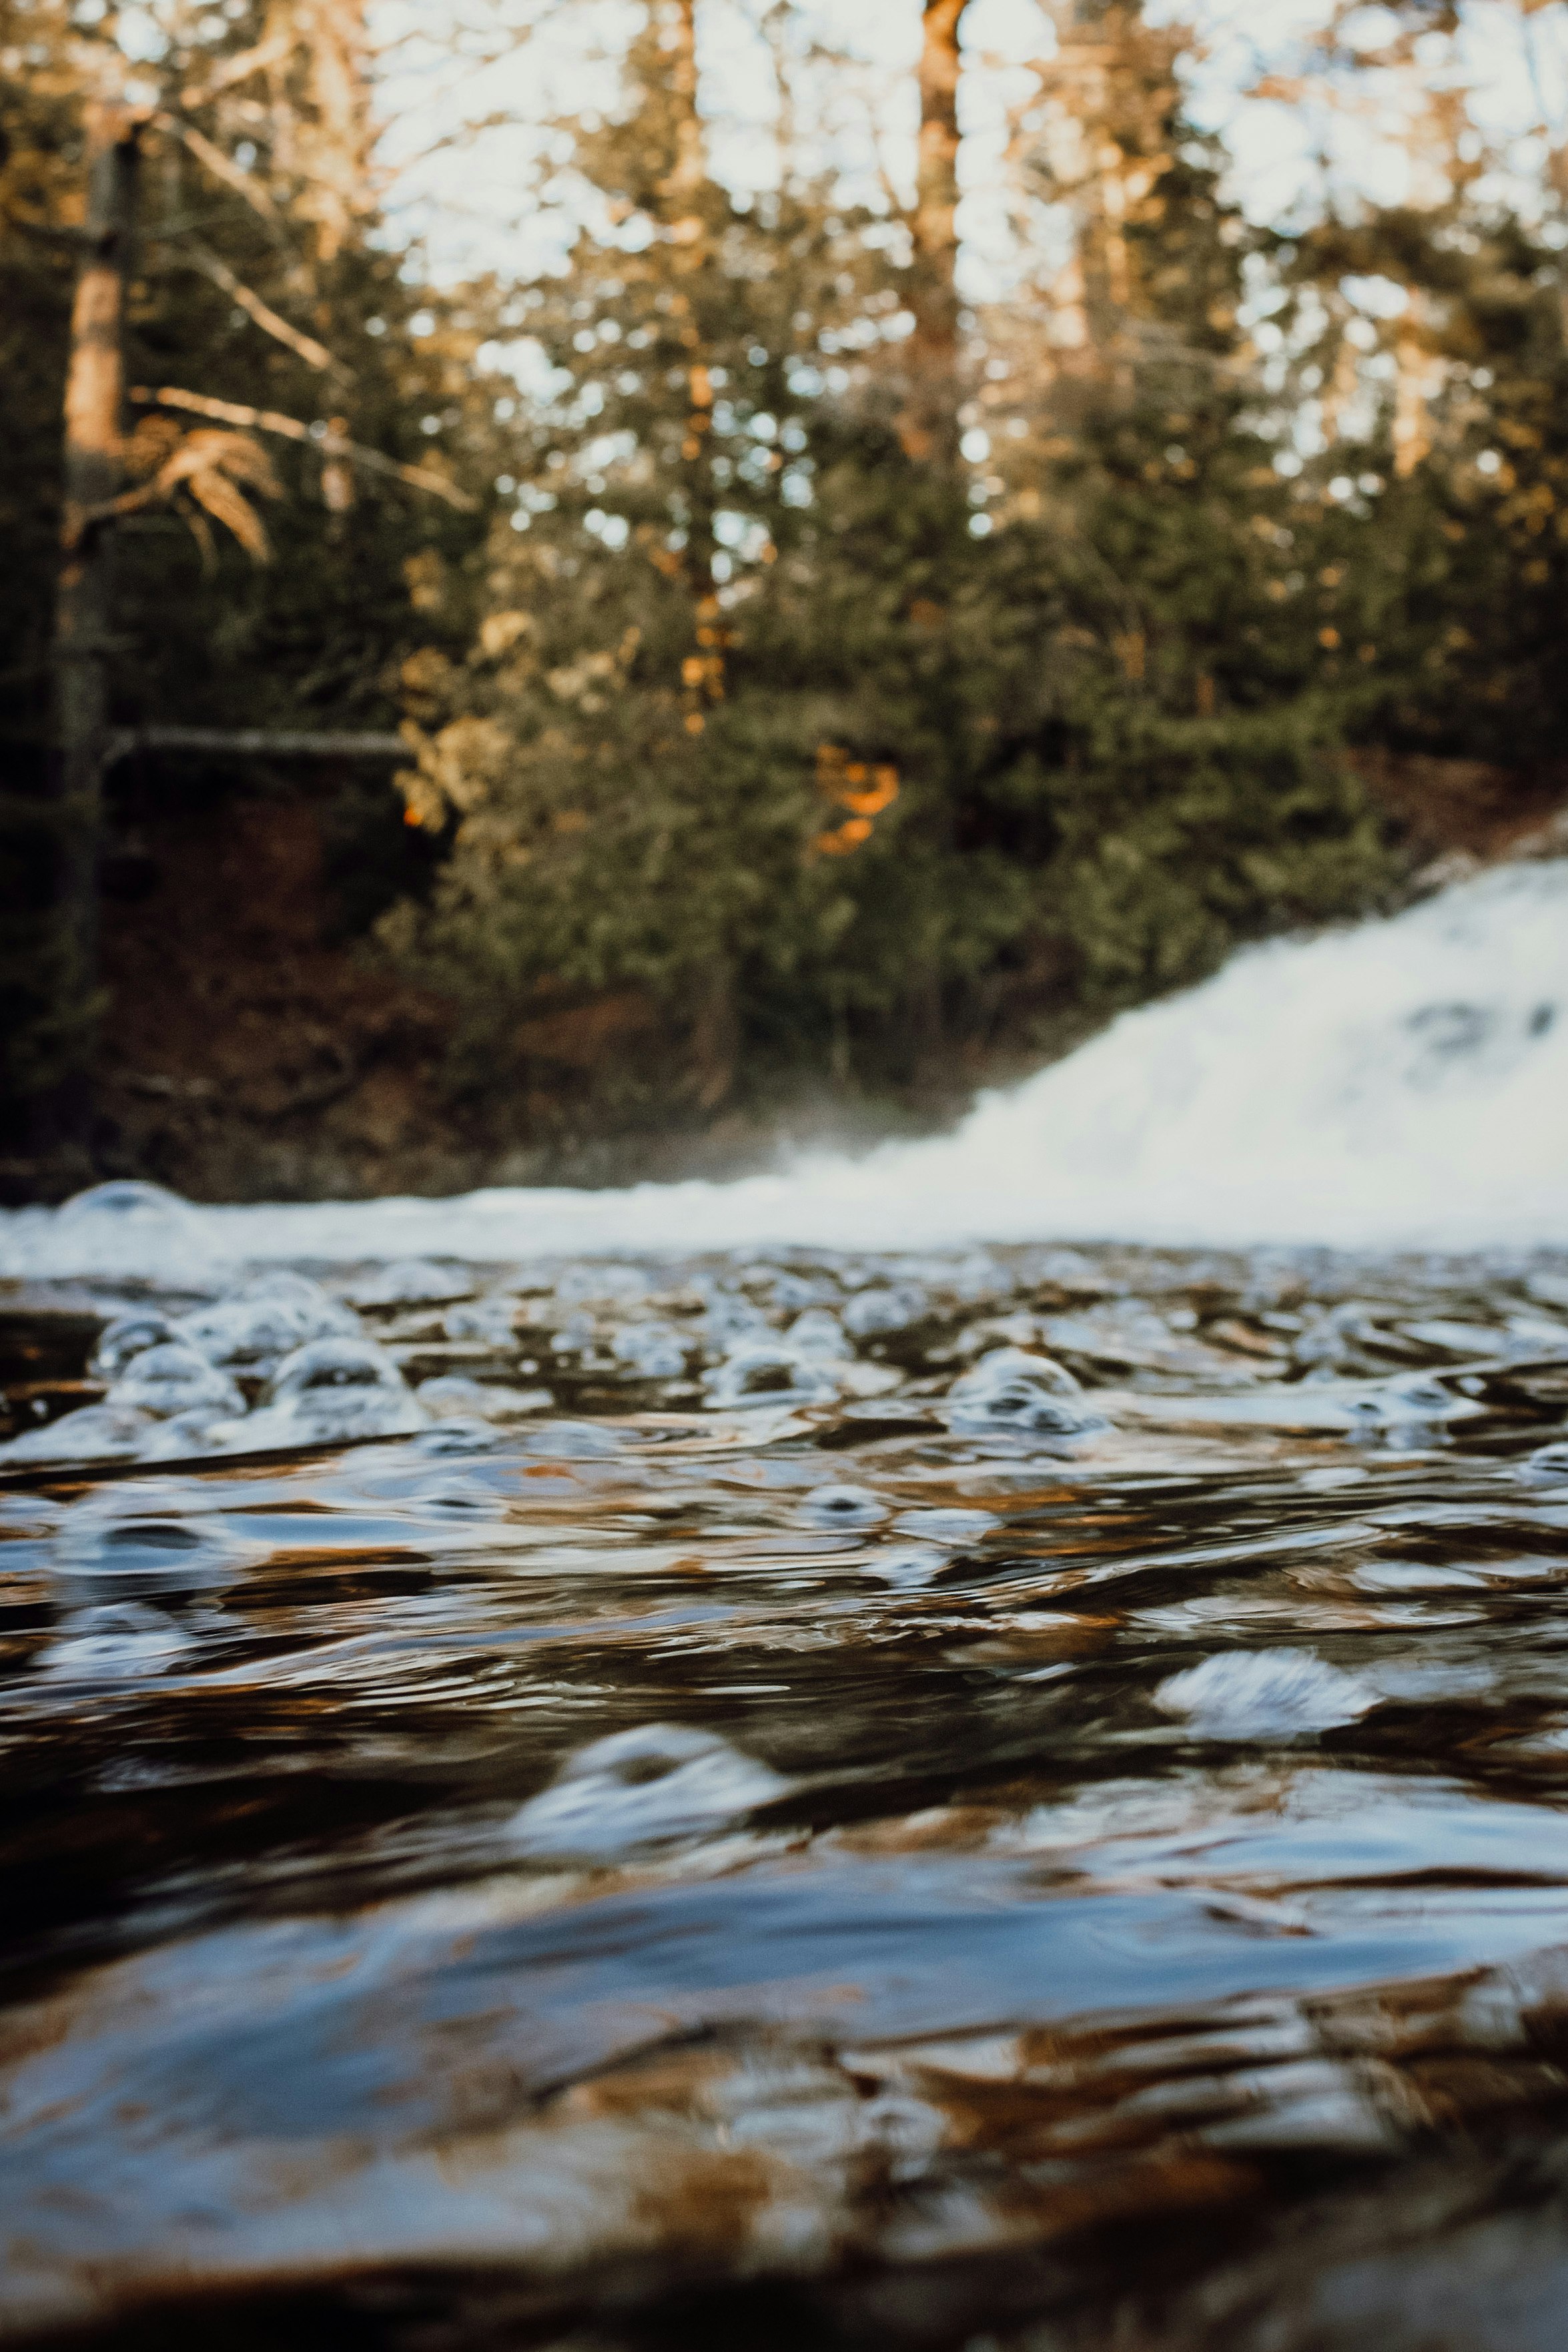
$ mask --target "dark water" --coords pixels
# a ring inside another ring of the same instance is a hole
[[[1382,1261],[1029,1250],[916,1261],[791,1257],[478,1272],[359,1314],[404,1380],[549,1387],[548,1403],[425,1389],[416,1434],[164,1459],[5,1462],[0,1474],[0,2333],[132,2344],[444,2347],[1557,2347],[1568,2325],[1568,1272],[1560,1259]],[[0,1300],[15,1429],[92,1403],[87,1359],[129,1291],[33,1287]]]

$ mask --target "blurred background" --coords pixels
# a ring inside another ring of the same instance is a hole
[[[1568,545],[1568,9],[1495,0],[1467,7],[921,0],[0,0],[0,1197],[51,1201],[107,1175],[230,1201],[742,1171],[793,1142],[917,1132],[1087,1036],[1113,1012],[1205,977],[1240,942],[1387,908],[1552,833],[1568,792],[1562,637]]]

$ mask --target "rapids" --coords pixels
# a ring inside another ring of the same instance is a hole
[[[0,2339],[132,2352],[227,2339],[266,2352],[1556,2352],[1568,2290],[1568,1223],[1563,1203],[1568,867],[1493,874],[1379,926],[1244,955],[1204,989],[1136,1014],[941,1139],[739,1184],[277,1209],[195,1209],[151,1186],[109,1185],[0,1231]]]

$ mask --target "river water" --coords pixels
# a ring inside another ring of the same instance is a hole
[[[1283,2352],[1557,2347],[1568,2293],[1568,1218],[1562,1180],[1564,875],[1557,866],[1489,880],[1366,931],[1241,960],[1207,990],[1131,1019],[942,1143],[735,1188],[212,1213],[121,1185],[0,1224],[0,2335],[108,2343],[637,2352],[726,2347]]]

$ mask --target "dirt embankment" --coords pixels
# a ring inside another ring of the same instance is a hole
[[[767,1164],[784,1141],[866,1142],[897,1124],[910,1131],[942,1124],[979,1084],[1005,1079],[1048,1055],[1042,1035],[963,1049],[907,1104],[863,1102],[841,1088],[795,1093],[768,1118],[733,1108],[727,1063],[700,1024],[684,1039],[661,1035],[652,1007],[632,992],[542,1010],[515,1029],[511,1062],[467,1096],[451,1083],[452,1007],[395,977],[344,929],[315,814],[303,801],[233,797],[149,823],[134,889],[106,901],[102,952],[109,992],[98,1159],[101,1173],[148,1176],[195,1198],[247,1199],[448,1192],[485,1183],[605,1182],[736,1172]],[[1413,863],[1447,877],[1524,846],[1568,806],[1568,772],[1533,778],[1480,763],[1368,752],[1355,765],[1406,838]],[[1058,1051],[1076,1042],[1089,1025],[1063,1018]],[[638,1083],[617,1092],[615,1073],[636,1068]]]
[[[1568,805],[1568,762],[1525,772],[1480,761],[1363,749],[1352,754],[1352,765],[1360,780],[1395,823],[1415,860],[1464,856],[1489,863],[1524,847]]]
[[[448,1023],[444,1007],[391,978],[334,933],[320,828],[307,805],[270,800],[230,800],[211,811],[145,828],[143,855],[130,893],[107,897],[101,945],[108,999],[100,1094],[105,1129],[98,1148],[106,1163],[210,1197],[289,1197],[307,1192],[362,1193],[395,1165],[422,1190],[454,1175],[434,1076]]]
[[[633,991],[539,1007],[511,1028],[505,1055],[466,1088],[451,1066],[456,1011],[439,997],[397,979],[363,940],[347,933],[317,814],[302,800],[229,797],[203,810],[140,816],[132,857],[111,859],[102,930],[105,1015],[95,1157],[100,1174],[151,1178],[194,1198],[243,1200],[452,1192],[486,1183],[616,1182],[696,1173],[726,1175],[767,1163],[784,1139],[781,1124],[735,1110],[728,1045],[700,1016],[671,1036],[650,1002]],[[887,1116],[835,1106],[833,1133],[879,1132]],[[801,1140],[825,1108],[798,1097],[789,1105],[789,1136]]]

